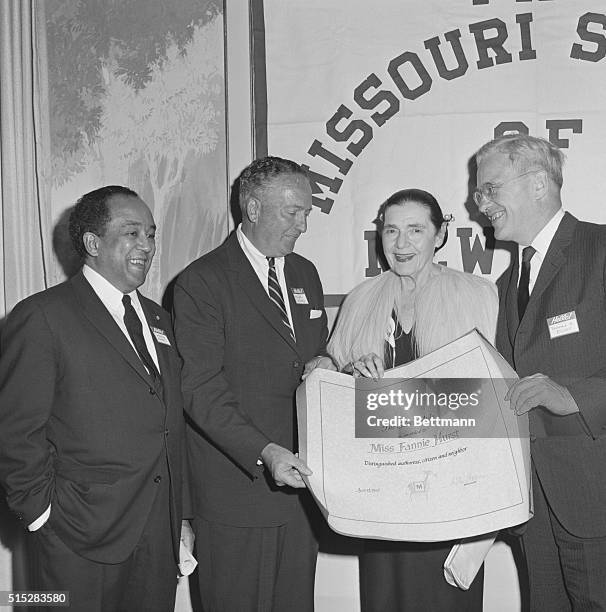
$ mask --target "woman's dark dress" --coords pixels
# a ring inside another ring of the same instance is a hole
[[[481,612],[483,601],[483,566],[468,591],[463,591],[448,584],[443,577],[443,564],[456,541],[431,543],[401,542],[374,540],[365,540],[364,551],[360,557],[360,573],[361,607],[364,612]],[[415,358],[411,333],[405,334],[396,322],[395,339],[395,361],[391,347],[386,352],[386,367],[392,367],[406,363]]]

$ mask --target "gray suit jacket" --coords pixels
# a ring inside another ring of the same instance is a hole
[[[295,452],[297,439],[295,404],[295,391],[300,382],[305,362],[325,350],[327,327],[322,288],[316,269],[311,262],[294,253],[286,255],[284,271],[296,338],[294,342],[241,248],[234,232],[223,245],[194,262],[179,276],[174,293],[175,334],[179,351],[184,361],[183,378],[184,399],[191,426],[187,431],[187,444],[192,474],[191,485],[195,514],[209,520],[237,526],[273,526],[286,523],[293,514],[299,497],[307,492],[286,487],[276,487],[256,461],[261,451],[270,440]],[[303,290],[306,304],[294,300],[293,289]]]
[[[518,324],[517,302],[518,258],[514,257],[510,266],[498,281],[500,303],[496,342],[498,349],[521,377],[540,372],[568,388],[579,406],[580,414],[558,417],[539,407],[530,411],[531,450],[532,458],[549,504],[563,526],[571,533],[580,537],[606,537],[606,390],[606,226],[585,223],[566,213],[552,241],[533,290],[523,320]],[[547,319],[573,311],[580,331],[551,339]]]
[[[178,551],[182,511],[181,497],[183,406],[180,385],[180,361],[174,345],[168,313],[153,302],[140,295],[141,306],[150,325],[164,330],[171,344],[155,342],[162,378],[162,387],[153,384],[137,354],[81,272],[68,281],[23,300],[11,312],[2,333],[2,353],[0,361],[0,480],[6,488],[9,505],[26,526],[52,505],[49,523],[69,548],[89,559],[112,564],[126,559],[139,540],[157,491],[159,474],[169,468],[173,544]]]

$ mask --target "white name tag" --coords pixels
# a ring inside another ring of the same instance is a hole
[[[293,297],[294,297],[296,303],[299,304],[305,304],[305,305],[309,303],[306,296],[303,288],[292,288]]]
[[[579,332],[579,329],[575,311],[574,310],[569,312],[547,318],[547,322],[550,336],[551,339]]]
[[[166,334],[164,330],[152,326],[151,329],[156,339],[159,343],[165,344],[170,346],[170,343]]]

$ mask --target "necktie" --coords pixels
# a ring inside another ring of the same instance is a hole
[[[125,310],[123,319],[127,330],[132,341],[141,360],[147,369],[151,377],[156,381],[160,381],[160,375],[148,350],[143,334],[142,324],[132,305],[130,295],[124,295],[122,300]]]
[[[276,306],[279,312],[282,322],[288,329],[291,338],[295,341],[295,336],[288,317],[280,285],[277,276],[274,257],[267,257],[269,266],[268,275],[268,283],[269,297]]]
[[[536,251],[532,246],[526,246],[522,252],[522,261],[519,284],[518,287],[518,309],[519,321],[521,321],[525,312],[529,299],[529,290],[530,264],[531,260]]]

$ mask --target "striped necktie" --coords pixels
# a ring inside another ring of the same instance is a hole
[[[293,341],[296,341],[295,336],[288,317],[281,289],[277,276],[274,257],[266,257],[269,265],[268,274],[268,287],[269,297],[278,309],[282,323],[286,326]]]

